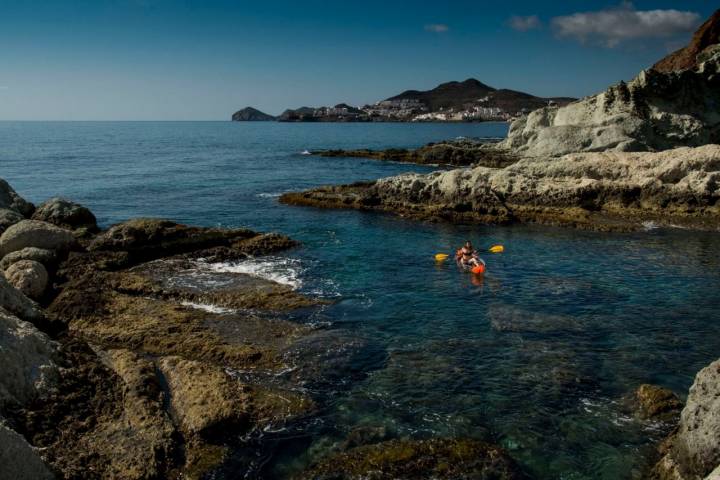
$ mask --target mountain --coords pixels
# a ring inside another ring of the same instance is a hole
[[[247,107],[235,112],[232,116],[232,121],[272,121],[276,118],[252,107]]]
[[[277,118],[278,121],[309,121],[313,116],[315,109],[310,107],[301,107],[297,109],[287,109],[279,116]]]
[[[711,50],[717,50],[717,45],[720,41],[720,8],[705,22],[703,23],[695,33],[689,45],[674,52],[656,63],[652,68],[659,72],[668,73],[674,71],[685,70],[693,68],[703,61],[703,57],[709,56]]]
[[[522,111],[523,109],[532,110],[546,106],[550,100],[554,101],[560,104],[566,104],[576,99],[562,97],[558,98],[541,98],[522,92],[505,89],[496,89],[481,82],[476,79],[471,78],[461,82],[454,81],[441,84],[433,89],[428,91],[408,90],[398,95],[389,98],[385,101],[416,100],[422,103],[432,112],[450,108],[461,109],[467,104],[481,104],[487,107],[498,107],[505,111],[512,112]]]

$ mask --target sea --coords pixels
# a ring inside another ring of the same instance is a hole
[[[653,460],[655,445],[671,427],[635,416],[628,400],[640,384],[648,383],[670,388],[684,398],[696,372],[720,355],[720,235],[649,225],[637,233],[602,233],[535,225],[500,226],[420,222],[386,214],[286,206],[277,201],[281,193],[440,168],[353,158],[322,158],[306,154],[315,149],[414,147],[443,139],[503,137],[508,131],[505,123],[439,124],[374,123],[336,124],[209,122],[0,122],[0,175],[27,199],[37,203],[59,195],[89,206],[103,227],[134,217],[162,217],[194,225],[250,228],[283,233],[303,243],[298,249],[226,265],[226,271],[240,272],[284,283],[302,293],[327,299],[328,305],[293,319],[312,325],[333,339],[320,346],[333,374],[303,387],[319,404],[316,414],[294,425],[256,434],[251,460],[236,460],[237,475],[252,478],[289,478],[317,460],[348,445],[393,439],[474,438],[500,444],[535,479],[633,479]],[[468,239],[481,249],[503,244],[502,254],[482,253],[488,270],[481,279],[461,271],[451,262],[435,263],[435,253],[451,253]]]

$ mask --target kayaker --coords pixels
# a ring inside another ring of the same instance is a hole
[[[479,258],[478,253],[474,248],[471,242],[468,240],[463,247],[460,248],[456,253],[456,261],[465,267],[471,267],[483,264],[484,266],[484,262]]]

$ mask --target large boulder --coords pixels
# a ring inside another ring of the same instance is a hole
[[[20,221],[24,219],[22,215],[16,211],[5,208],[0,208],[0,235],[9,227]]]
[[[32,216],[32,220],[39,220],[54,224],[61,227],[70,229],[85,228],[91,231],[97,231],[98,229],[95,215],[87,208],[79,204],[59,197],[55,197],[41,204],[37,208]]]
[[[39,300],[44,294],[49,282],[49,276],[47,271],[41,263],[31,260],[21,260],[12,264],[5,272],[5,276],[8,282],[29,298]]]
[[[58,370],[54,360],[56,353],[55,345],[48,336],[39,331],[31,324],[21,320],[0,307],[0,412],[4,407],[13,406],[22,406],[49,393],[57,383],[58,375]]]
[[[682,411],[678,430],[666,444],[663,458],[655,467],[652,477],[664,480],[693,480],[706,478],[720,466],[720,358],[700,371],[690,389],[686,405]]]
[[[0,422],[0,478],[4,479],[23,480],[53,480],[55,476],[41,458],[37,450],[30,445],[23,437]]]
[[[676,394],[669,389],[655,385],[647,384],[643,384],[635,391],[634,398],[637,405],[637,412],[640,417],[648,419],[666,419],[676,417],[684,406]]]
[[[0,273],[0,310],[4,310],[18,317],[23,320],[34,323],[42,322],[44,319],[44,314],[37,304],[22,293],[8,282],[4,275]]]
[[[0,270],[7,270],[12,264],[21,260],[32,260],[41,263],[47,268],[54,267],[58,259],[57,255],[54,251],[35,247],[28,247],[10,253],[4,256],[0,262]]]
[[[33,212],[35,208],[33,204],[27,201],[18,195],[13,188],[9,185],[7,181],[0,179],[0,208],[13,210],[19,213],[25,217],[29,217]]]
[[[23,220],[9,227],[0,237],[0,258],[10,253],[29,247],[33,247],[57,251],[61,252],[70,250],[76,244],[76,239],[70,231],[46,222],[34,220]]]

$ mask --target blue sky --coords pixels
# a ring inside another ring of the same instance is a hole
[[[543,96],[583,96],[597,92],[612,83],[629,78],[690,38],[693,29],[713,12],[715,5],[707,0],[614,2],[602,1],[376,1],[326,1],[134,0],[18,1],[0,0],[0,120],[205,120],[228,119],[233,111],[249,104],[274,115],[289,107],[373,102],[410,88],[427,89],[446,81],[473,77],[498,88],[512,88]]]

